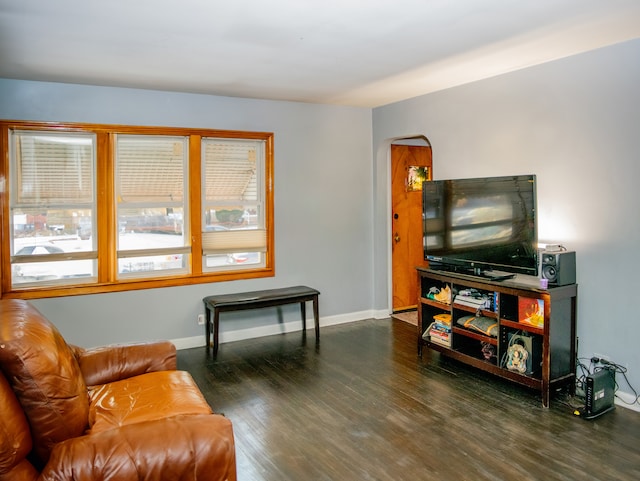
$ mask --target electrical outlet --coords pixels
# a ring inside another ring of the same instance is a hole
[[[204,325],[205,323],[205,318],[204,314],[199,314],[197,320],[198,325]]]

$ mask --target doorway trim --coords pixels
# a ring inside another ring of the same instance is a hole
[[[392,178],[391,149],[391,144],[428,146],[431,147],[433,156],[433,147],[427,136],[423,134],[415,134],[413,135],[401,136],[385,140],[378,151],[385,160],[385,178],[384,182],[385,196],[386,201],[384,226],[385,238],[386,267],[387,271],[386,280],[386,303],[385,314],[381,317],[389,317],[393,312],[393,276],[392,253],[392,226],[391,220],[392,212],[392,193],[391,182]]]

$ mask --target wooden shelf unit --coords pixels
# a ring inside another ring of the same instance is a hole
[[[575,393],[576,359],[576,312],[577,284],[541,289],[535,283],[514,280],[494,281],[468,275],[418,267],[418,352],[420,356],[425,346],[449,357],[500,377],[541,392],[543,406],[549,407],[551,391],[567,384],[571,393]],[[506,361],[510,342],[515,334],[530,343],[530,368],[523,373],[507,367]],[[536,326],[519,322],[519,299],[542,300],[544,304],[543,326]],[[433,341],[428,336],[423,337],[433,321],[433,316],[442,313],[451,314],[450,346]],[[459,291],[471,289],[496,298],[494,309],[485,307],[480,310],[456,303],[454,298]],[[479,315],[497,320],[497,336],[491,336],[457,325],[457,319],[470,315]],[[451,291],[451,303],[440,302],[428,297],[431,288],[442,289],[448,286]],[[488,358],[482,344],[486,342],[496,355]]]

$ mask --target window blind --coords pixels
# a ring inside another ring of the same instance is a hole
[[[182,202],[184,193],[185,152],[187,144],[186,138],[176,137],[146,136],[147,137],[120,135],[117,138],[117,178],[118,198],[119,202],[160,202],[164,205],[171,202]]]
[[[257,142],[240,141],[238,140],[226,141],[219,139],[205,139],[203,143],[205,179],[204,183],[205,197],[206,201],[226,200],[233,201],[257,201],[258,194],[257,185],[257,156],[259,151]]]
[[[236,253],[239,252],[266,252],[266,230],[262,229],[252,229],[250,230],[236,230],[213,232],[202,232],[202,249],[204,254]]]
[[[16,204],[20,206],[89,203],[93,202],[93,185],[94,159],[93,136],[63,135],[47,135],[22,132],[14,133],[17,173]]]

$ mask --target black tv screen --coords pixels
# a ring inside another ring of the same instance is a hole
[[[423,234],[424,256],[431,268],[438,268],[479,275],[494,271],[532,275],[538,275],[538,264],[536,208],[536,175],[518,175],[496,177],[428,181],[423,183]]]

